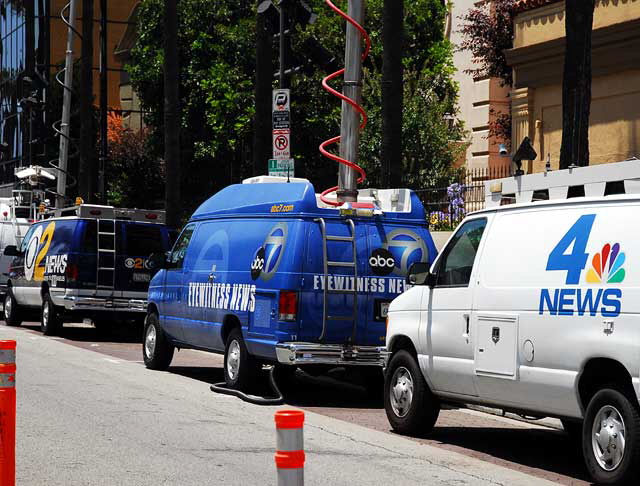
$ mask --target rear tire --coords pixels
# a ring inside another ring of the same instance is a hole
[[[390,424],[395,431],[402,434],[414,436],[421,436],[430,433],[437,420],[440,410],[440,401],[430,390],[414,357],[408,352],[403,349],[394,354],[385,373],[384,392],[384,400],[385,410]]]
[[[16,301],[11,288],[8,288],[5,296],[4,303],[4,307],[3,311],[5,323],[9,326],[20,326],[23,320],[22,315],[22,310]]]
[[[224,375],[225,381],[228,387],[239,390],[246,391],[255,380],[258,374],[260,367],[259,363],[254,357],[250,355],[247,349],[240,328],[235,328],[230,333],[226,341],[224,363]]]
[[[596,393],[589,403],[585,415],[582,438],[582,447],[585,461],[588,471],[596,484],[638,484],[640,464],[640,417],[637,400],[631,391],[627,391],[614,384],[606,386]]]
[[[154,313],[149,313],[145,321],[143,340],[143,357],[146,367],[150,369],[164,371],[168,369],[172,360],[174,354],[175,348],[168,340],[160,325],[158,315]]]
[[[41,332],[45,335],[50,336],[59,334],[62,327],[62,319],[59,311],[54,304],[49,294],[46,293],[43,299],[41,317]]]

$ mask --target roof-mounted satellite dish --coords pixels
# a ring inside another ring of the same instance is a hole
[[[45,169],[40,166],[30,166],[28,167],[16,169],[15,176],[19,179],[23,180],[32,186],[36,186],[44,182],[42,179],[55,180],[56,176],[51,172]]]

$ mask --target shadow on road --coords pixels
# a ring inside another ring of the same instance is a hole
[[[171,366],[168,371],[175,374],[206,383],[210,385],[216,383],[223,382],[224,380],[223,369],[219,367],[206,367],[198,366],[200,367],[184,366]]]
[[[426,440],[450,446],[452,445],[483,454],[519,465],[565,476],[569,479],[588,481],[588,475],[584,465],[580,446],[571,440],[564,432],[556,430],[491,427],[460,427],[440,426],[436,425],[433,432],[428,438],[419,440]]]
[[[58,336],[67,340],[78,342],[117,343],[142,343],[142,327],[127,323],[117,323],[106,329],[97,329],[89,324],[72,323],[72,324],[66,323],[59,332]],[[35,322],[25,322],[20,326],[31,331],[40,332],[40,324]]]

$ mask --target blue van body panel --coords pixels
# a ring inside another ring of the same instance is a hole
[[[383,346],[386,332],[385,320],[380,314],[381,304],[389,302],[406,288],[405,279],[408,268],[413,262],[434,260],[437,251],[427,228],[424,209],[417,196],[411,192],[411,211],[392,213],[371,217],[349,217],[355,224],[357,275],[349,267],[330,267],[325,281],[322,232],[319,217],[325,221],[327,235],[348,237],[352,235],[349,219],[341,216],[337,210],[318,207],[313,186],[309,183],[234,184],[215,194],[195,211],[188,224],[194,227],[182,268],[162,270],[153,278],[149,291],[149,301],[158,307],[161,324],[175,345],[220,352],[224,351],[223,327],[225,320],[233,319],[240,323],[248,350],[253,355],[269,360],[276,360],[275,344],[291,341],[317,343],[323,330],[324,287],[336,292],[328,294],[328,314],[345,317],[354,315],[354,299],[351,293],[336,293],[341,291],[357,289],[355,340],[353,334],[354,322],[345,320],[327,320],[323,343]],[[327,240],[327,260],[335,262],[353,262],[353,248],[351,242]],[[294,322],[279,320],[280,291],[293,291],[298,293],[297,315]],[[387,268],[376,268],[375,263],[380,254],[393,263]]]

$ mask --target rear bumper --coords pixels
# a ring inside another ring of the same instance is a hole
[[[329,344],[294,342],[285,342],[276,345],[276,354],[279,363],[291,365],[320,364],[340,366],[378,366],[382,367],[385,363],[387,355],[386,348],[382,347],[366,346],[351,346],[335,344]]]
[[[115,295],[108,293],[93,295],[83,295],[84,291],[67,291],[63,294],[56,295],[53,291],[51,294],[54,304],[64,307],[68,311],[118,311],[136,313],[146,313],[147,307],[147,299],[140,296]]]

